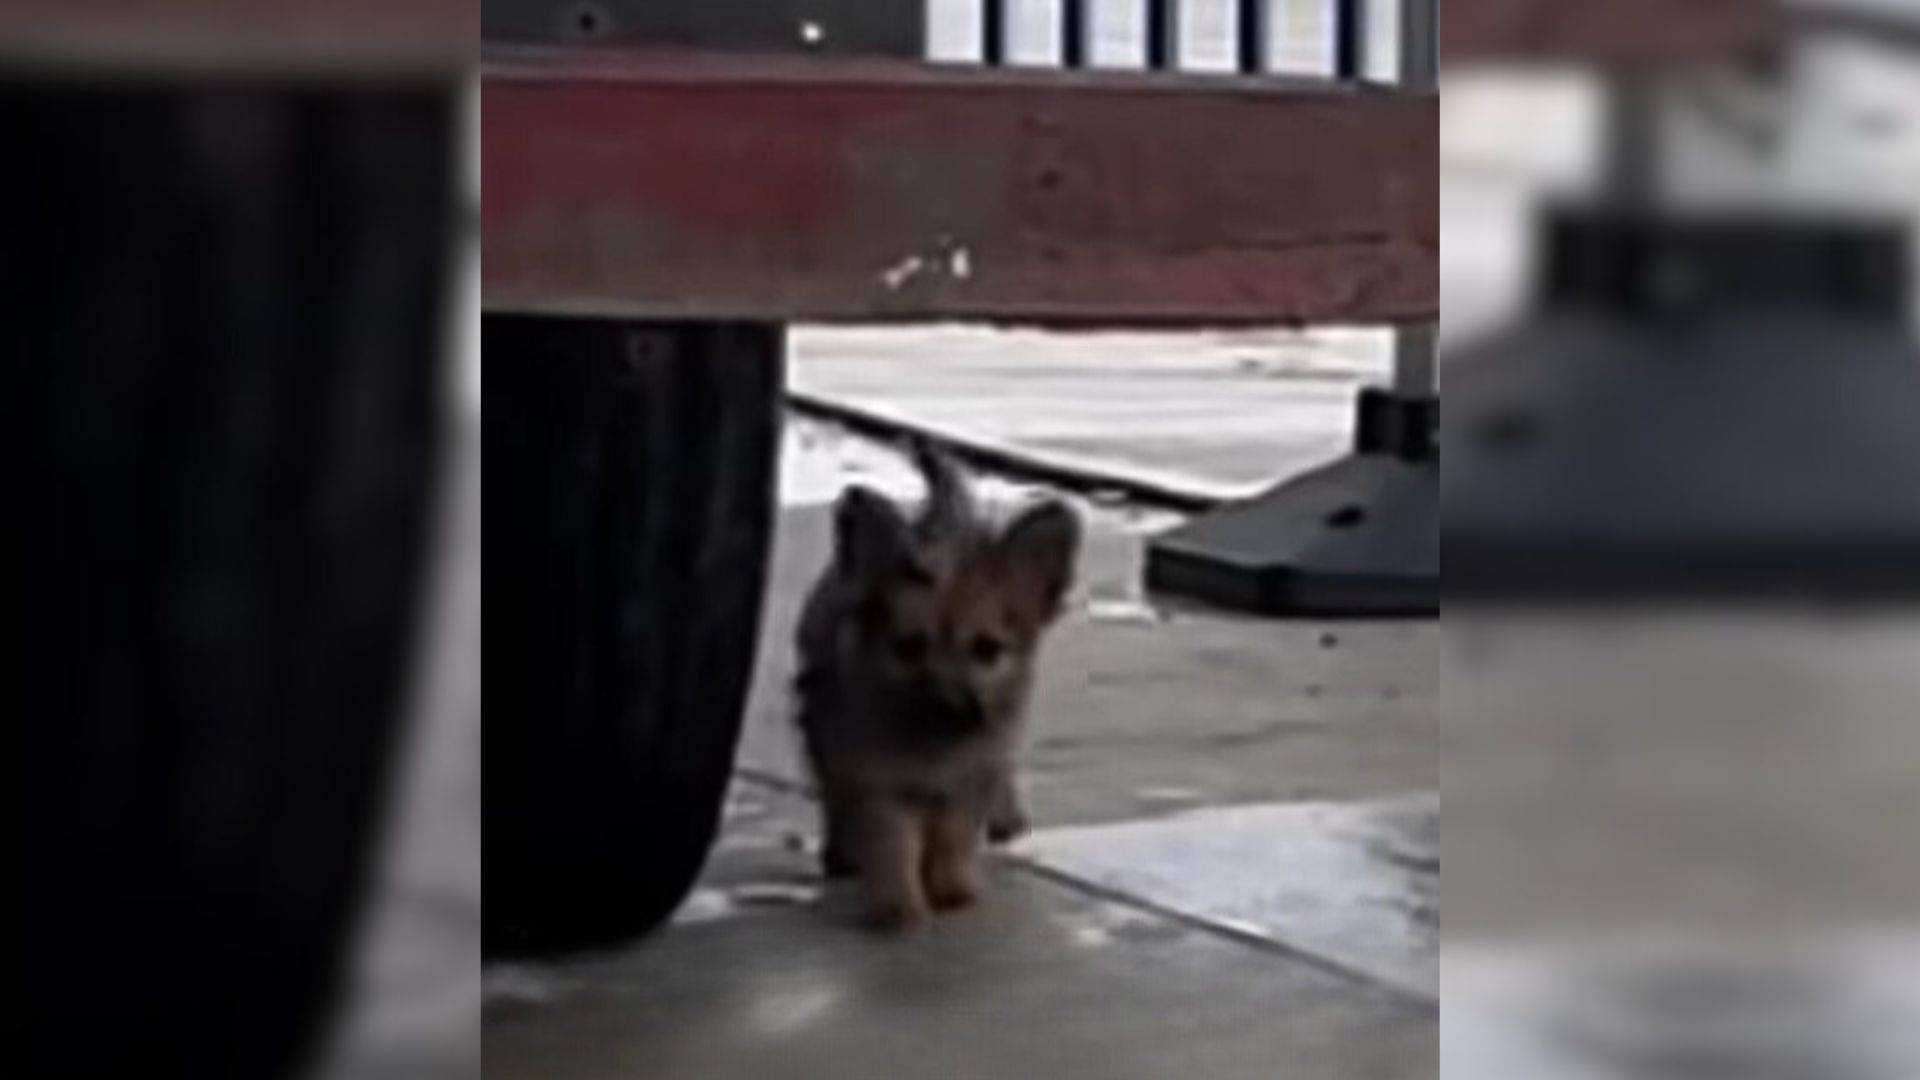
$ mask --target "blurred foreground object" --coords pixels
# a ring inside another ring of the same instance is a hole
[[[0,283],[16,442],[6,474],[21,550],[6,572],[14,658],[6,701],[11,890],[19,900],[0,959],[11,989],[3,1056],[11,1076],[280,1077],[298,1069],[323,1031],[357,915],[408,692],[448,392],[445,359],[460,54],[449,4],[114,3],[12,3],[0,15],[0,127],[19,174],[0,212]]]
[[[1446,857],[1442,1075],[1449,1080],[1532,1080],[1537,1077],[1907,1080],[1920,1073],[1920,980],[1913,960],[1920,933],[1920,725],[1913,724],[1920,621],[1906,610],[1851,614],[1746,600],[1844,596],[1912,601],[1920,568],[1920,354],[1912,347],[1910,227],[1899,219],[1920,192],[1887,155],[1820,181],[1861,131],[1830,132],[1831,31],[1865,54],[1886,43],[1816,18],[1813,1],[1781,8],[1793,33],[1757,50],[1745,29],[1673,46],[1711,5],[1533,3],[1523,5],[1548,38],[1622,9],[1641,8],[1636,29],[1604,43],[1575,34],[1501,63],[1590,60],[1611,79],[1609,158],[1597,198],[1541,214],[1533,308],[1516,327],[1449,355],[1448,468],[1443,513],[1450,604],[1442,660]],[[1911,100],[1875,115],[1874,129],[1898,131],[1920,110]],[[1591,600],[1634,602],[1597,611]]]
[[[1557,2],[1553,0],[1447,0],[1441,47],[1448,64],[1487,62],[1532,64],[1566,62],[1642,65],[1723,58],[1745,51],[1768,48],[1777,42],[1783,15],[1777,0],[1608,0],[1596,3]]]
[[[451,77],[470,64],[476,48],[477,14],[470,0],[46,0],[9,0],[0,6],[0,65],[66,75],[100,70],[195,72],[205,75],[255,74],[275,77],[355,74],[389,78],[438,72]]]
[[[1518,327],[1449,356],[1446,371],[1456,401],[1441,440],[1450,457],[1442,512],[1449,596],[1626,598],[1832,596],[1908,599],[1920,592],[1920,356],[1911,334],[1911,223],[1830,199],[1789,198],[1772,177],[1785,121],[1742,103],[1792,99],[1800,91],[1788,42],[1781,42],[1783,62],[1741,81],[1729,66],[1649,67],[1708,5],[1674,4],[1597,57],[1613,71],[1608,173],[1596,205],[1558,207],[1545,216],[1534,313]],[[1723,171],[1749,174],[1723,200],[1698,191],[1676,198],[1688,147],[1678,134],[1683,119],[1712,109],[1713,123],[1741,129],[1748,160],[1718,163]],[[1703,33],[1688,55],[1740,56],[1756,40],[1750,23],[1728,18],[1716,49]],[[1537,4],[1537,28],[1580,25],[1586,6]]]

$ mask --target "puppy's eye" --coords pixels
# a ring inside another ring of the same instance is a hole
[[[973,661],[980,666],[989,666],[997,662],[1005,651],[1004,643],[990,635],[976,635],[970,641],[968,646],[969,654]]]
[[[894,655],[901,663],[911,665],[917,664],[926,658],[929,647],[929,641],[926,635],[919,633],[906,633],[894,636],[891,645]]]

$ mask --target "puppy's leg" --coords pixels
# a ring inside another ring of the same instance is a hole
[[[858,865],[869,922],[879,929],[908,933],[925,925],[931,916],[922,885],[920,869],[924,855],[924,814],[919,808],[894,799],[868,797],[861,799]]]
[[[928,823],[928,843],[926,865],[926,884],[928,898],[936,910],[950,910],[968,907],[977,901],[980,892],[978,863],[981,829],[980,815],[977,809],[959,801],[944,803],[934,810]]]
[[[986,836],[992,843],[1001,844],[1017,840],[1030,830],[1030,822],[1021,798],[1013,767],[1009,763],[996,770],[986,821]]]
[[[823,875],[831,880],[852,877],[858,870],[857,856],[860,846],[858,835],[861,815],[858,798],[850,792],[823,791],[821,800],[823,841],[821,855]]]

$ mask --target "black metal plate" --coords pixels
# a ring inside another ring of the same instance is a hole
[[[916,59],[924,56],[926,36],[924,6],[921,2],[876,2],[872,0],[482,0],[482,36],[490,40],[534,40],[611,38],[706,49],[808,51],[837,55],[877,55]]]

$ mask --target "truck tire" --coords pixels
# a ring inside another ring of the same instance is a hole
[[[733,762],[755,650],[774,513],[783,361],[782,328],[761,324],[653,323],[490,315],[483,319],[484,364],[490,400],[483,417],[487,494],[484,798],[484,952],[491,957],[562,952],[634,938],[660,923],[688,893],[713,842]]]

